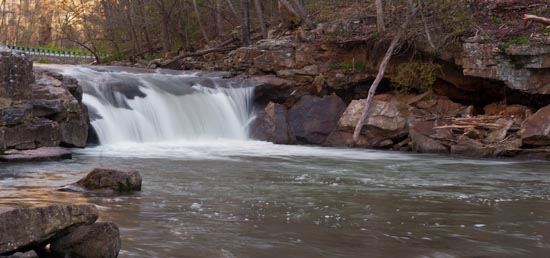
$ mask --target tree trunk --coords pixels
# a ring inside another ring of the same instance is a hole
[[[408,26],[411,19],[416,14],[416,10],[412,4],[409,16],[407,16],[406,20],[400,28],[397,34],[393,39],[384,56],[380,64],[377,76],[376,77],[369,90],[367,98],[365,101],[365,106],[360,119],[356,125],[353,135],[352,140],[352,147],[356,145],[359,135],[361,134],[362,128],[367,118],[371,103],[377,88],[383,78],[384,75],[390,60],[394,52],[394,51],[402,37],[404,37],[406,32],[405,31]],[[408,0],[409,3],[412,3],[412,0]]]
[[[246,47],[250,46],[250,33],[249,26],[250,22],[249,11],[249,0],[242,0],[242,6],[241,15],[242,13],[241,23],[242,45]]]
[[[294,4],[295,5],[297,10],[300,17],[309,29],[314,29],[315,27],[314,23],[310,20],[305,10],[303,3],[299,0],[293,0]]]
[[[200,30],[207,45],[209,43],[209,39],[207,34],[205,30],[200,17],[201,17],[198,7],[197,2],[196,0],[193,0],[193,4],[194,8],[196,14],[199,27]]]
[[[383,33],[385,30],[384,14],[382,0],[375,0],[376,11],[377,17],[377,30],[379,34]]]
[[[221,0],[216,0],[215,4],[215,11],[216,23],[216,27],[218,32],[218,36],[223,37],[224,33],[223,21],[222,20],[222,15],[221,10],[222,12],[221,4]]]
[[[263,7],[261,1],[262,0],[255,0],[255,4],[256,10],[258,17],[261,31],[262,35],[262,38],[265,39],[269,36],[268,35],[267,27],[264,15]]]

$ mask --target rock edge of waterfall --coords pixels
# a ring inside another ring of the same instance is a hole
[[[19,161],[54,160],[70,158],[71,154],[59,148],[66,147],[85,147],[88,136],[88,112],[86,107],[82,102],[82,90],[76,79],[39,67],[33,67],[32,61],[25,55],[0,46],[0,161]]]

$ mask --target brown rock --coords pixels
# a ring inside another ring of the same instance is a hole
[[[76,186],[84,188],[84,189],[93,191],[100,190],[111,190],[116,192],[141,191],[142,180],[141,175],[136,171],[123,171],[117,170],[96,168],[85,177],[74,184]]]
[[[346,108],[345,103],[337,96],[330,96],[322,98],[306,95],[301,98],[288,112],[288,119],[291,130],[299,143],[308,144],[322,144],[328,136],[337,126],[340,117]]]
[[[290,131],[287,119],[287,108],[283,105],[270,102],[257,116],[251,128],[251,136],[253,139],[272,142],[278,144],[291,144],[295,142],[295,140]]]
[[[451,145],[451,154],[472,157],[484,158],[495,157],[496,155],[496,148],[489,146],[487,146],[476,140],[466,137],[460,137],[456,145]]]
[[[54,257],[64,258],[67,257],[92,258],[115,258],[118,256],[121,246],[121,242],[119,230],[116,224],[109,222],[101,222],[85,226],[81,226],[69,234],[57,239],[50,244],[50,249]]]
[[[409,128],[409,136],[411,140],[411,149],[416,152],[423,153],[449,153],[449,148],[437,139],[448,138],[445,136],[440,136],[445,133],[438,133],[438,131],[445,131],[435,129],[436,125],[436,121],[411,121]],[[437,138],[430,138],[435,137]]]
[[[520,132],[519,133],[522,139],[524,145],[528,145],[541,146],[550,145],[550,105],[539,109],[535,114],[528,118],[522,123]]]
[[[0,214],[0,255],[33,250],[35,248],[41,247],[59,237],[71,232],[77,227],[82,225],[94,223],[98,217],[98,211],[94,205],[52,205],[52,206],[33,208],[25,208],[8,211]]]

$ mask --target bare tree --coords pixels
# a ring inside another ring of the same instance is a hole
[[[243,46],[248,47],[250,44],[250,31],[249,27],[250,23],[249,8],[249,0],[242,0],[241,3],[242,7],[241,14],[242,15],[241,20],[241,38],[242,36],[241,42]]]
[[[256,13],[257,13],[261,31],[262,35],[262,38],[266,39],[268,37],[267,26],[264,15],[263,6],[261,0],[255,0]]]
[[[376,13],[377,21],[377,29],[378,33],[382,33],[386,30],[385,27],[384,16],[383,5],[382,0],[375,0]]]

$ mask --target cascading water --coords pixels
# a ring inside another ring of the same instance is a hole
[[[84,91],[83,102],[89,107],[91,123],[97,134],[101,144],[169,142],[176,141],[229,139],[246,140],[248,135],[248,124],[252,117],[251,104],[253,89],[248,87],[239,87],[232,82],[222,79],[215,74],[193,73],[181,73],[165,71],[156,71],[124,69],[74,66],[69,67],[61,66],[59,72],[77,78]]]

